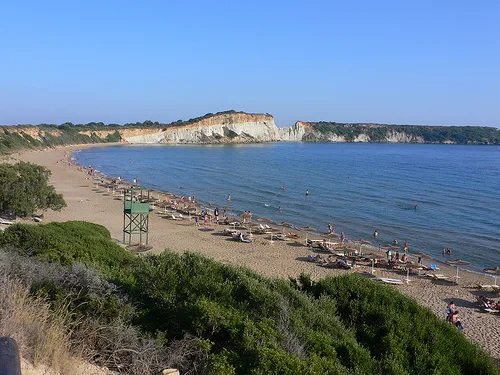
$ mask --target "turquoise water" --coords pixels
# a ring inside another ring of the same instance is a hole
[[[88,149],[74,154],[78,163],[92,166],[106,175],[122,177],[130,181],[137,176],[142,186],[187,196],[195,195],[199,201],[210,202],[221,207],[228,204],[233,216],[250,209],[256,217],[266,217],[278,222],[289,222],[299,226],[311,226],[322,232],[326,232],[328,223],[332,223],[337,233],[344,231],[349,239],[368,239],[377,245],[390,243],[397,238],[401,245],[407,238],[412,252],[423,251],[438,259],[447,260],[441,253],[444,247],[453,249],[452,259],[460,258],[470,261],[476,269],[500,265],[500,146],[422,145],[410,144],[294,143],[274,143],[269,144],[218,146],[116,146]],[[371,236],[376,229],[380,233],[377,241]],[[229,193],[232,199],[229,205],[226,199]]]

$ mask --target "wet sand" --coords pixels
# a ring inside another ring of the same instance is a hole
[[[227,264],[246,266],[266,276],[283,278],[296,277],[302,273],[310,274],[314,280],[327,276],[355,272],[368,277],[379,277],[397,278],[405,281],[403,285],[392,286],[423,305],[428,307],[440,318],[445,319],[444,310],[448,302],[453,301],[459,310],[465,336],[482,347],[496,359],[500,361],[500,313],[486,313],[477,308],[476,297],[482,295],[498,300],[499,296],[487,291],[479,291],[477,285],[494,283],[493,278],[461,270],[458,283],[431,280],[429,277],[412,275],[406,284],[406,274],[377,267],[373,276],[369,266],[361,266],[353,270],[344,270],[325,268],[305,260],[309,254],[316,255],[315,250],[305,246],[305,233],[298,233],[300,238],[288,241],[270,241],[270,235],[255,235],[255,241],[251,243],[237,242],[221,233],[228,226],[197,227],[193,220],[171,220],[160,214],[162,210],[156,209],[149,214],[149,244],[152,253],[159,253],[167,249],[177,252],[196,252]],[[42,151],[32,151],[11,155],[13,159],[34,163],[48,167],[52,172],[51,181],[58,193],[62,193],[68,206],[60,212],[44,212],[44,222],[76,220],[81,220],[102,224],[109,229],[113,238],[121,243],[123,236],[123,201],[118,199],[119,194],[98,184],[99,180],[92,179],[83,168],[68,164],[72,151],[93,146],[70,146]],[[440,265],[439,272],[454,280],[457,268]],[[427,265],[436,262],[424,259],[423,263]],[[320,238],[319,234],[312,234],[309,238]],[[166,199],[169,195],[161,194],[160,199]],[[159,193],[154,193],[155,199]],[[136,236],[134,242],[139,242]]]

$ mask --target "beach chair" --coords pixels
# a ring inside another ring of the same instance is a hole
[[[482,290],[493,289],[492,285],[484,284],[478,284],[477,286],[477,290],[478,289]]]
[[[277,234],[275,234],[274,237],[276,239],[284,241],[288,241],[290,239],[288,238],[284,235],[280,233]]]
[[[181,219],[177,217],[173,214],[171,214],[171,219],[174,220],[181,220]]]
[[[404,285],[403,280],[390,278],[379,278],[378,280],[385,283],[395,285]]]
[[[4,218],[0,218],[0,224],[9,225],[15,224],[15,222],[3,219]]]

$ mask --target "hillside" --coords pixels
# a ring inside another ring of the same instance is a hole
[[[251,114],[243,112],[227,111],[214,114],[209,114],[186,121],[179,120],[169,124],[147,121],[122,125],[98,123],[80,124],[65,123],[61,125],[36,125],[0,126],[0,152],[6,153],[21,149],[53,147],[63,145],[76,144],[117,142],[135,144],[223,144],[271,142],[371,142],[406,143],[471,144],[500,145],[500,129],[488,127],[460,126],[431,126],[368,124],[353,124],[330,122],[307,122],[297,121],[293,126],[278,128],[271,114]]]

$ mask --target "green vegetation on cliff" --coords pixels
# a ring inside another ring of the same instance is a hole
[[[147,120],[143,122],[127,123],[123,125],[115,124],[105,124],[101,122],[93,122],[86,124],[75,124],[68,122],[60,125],[52,124],[41,124],[36,126],[28,125],[6,126],[0,126],[0,153],[9,153],[23,149],[44,148],[57,146],[96,143],[120,142],[122,138],[120,134],[120,130],[131,129],[142,129],[155,128],[164,130],[169,127],[188,125],[202,120],[221,115],[244,114],[246,112],[239,112],[232,110],[219,112],[214,114],[208,113],[203,116],[190,119],[186,121],[180,120],[167,124]],[[99,136],[99,131],[105,131],[109,132],[115,130],[104,137]],[[38,135],[35,137],[29,134],[34,132]]]
[[[387,286],[379,285],[359,275],[351,275],[314,282],[306,275],[296,280],[282,280],[265,278],[245,268],[228,266],[198,255],[166,252],[160,255],[136,257],[112,241],[109,233],[103,226],[82,222],[68,222],[34,226],[19,224],[9,227],[0,237],[0,270],[31,284],[33,294],[47,298],[58,312],[65,305],[73,318],[68,327],[76,351],[92,354],[92,360],[122,373],[154,373],[163,367],[178,367],[182,373],[199,374],[458,374],[499,374],[494,360],[470,342],[453,326],[437,318],[432,312]]]
[[[123,132],[135,129],[157,129],[163,131],[170,127],[184,126],[217,116],[225,116],[222,121],[231,121],[231,115],[238,115],[247,113],[230,110],[213,114],[209,113],[186,121],[180,120],[168,124],[147,120],[143,122],[127,123],[123,125],[94,122],[86,124],[74,124],[69,122],[59,125],[52,124],[7,126],[0,126],[0,153],[7,153],[22,149],[41,148],[75,144],[118,142],[123,140],[122,136]],[[466,144],[481,144],[496,145],[500,144],[500,129],[488,127],[460,126],[423,126],[401,125],[361,124],[347,124],[332,122],[311,122],[312,127],[307,129],[301,141],[312,142],[325,142],[334,136],[349,142],[354,141],[359,137],[366,141],[373,142],[445,143]],[[223,135],[218,135],[211,139],[201,137],[202,143],[219,142]],[[235,131],[230,130],[223,136],[230,141],[238,135]],[[242,134],[244,138],[251,141],[253,137]]]
[[[500,145],[500,129],[489,127],[463,126],[428,126],[406,125],[363,124],[356,123],[350,124],[331,122],[314,122],[309,124],[311,124],[314,130],[322,136],[318,137],[313,133],[306,135],[305,141],[321,141],[323,136],[333,135],[343,137],[348,141],[352,141],[359,136],[364,135],[368,138],[370,142],[385,142],[398,133],[407,137],[406,142],[437,143],[474,144],[496,145]]]

